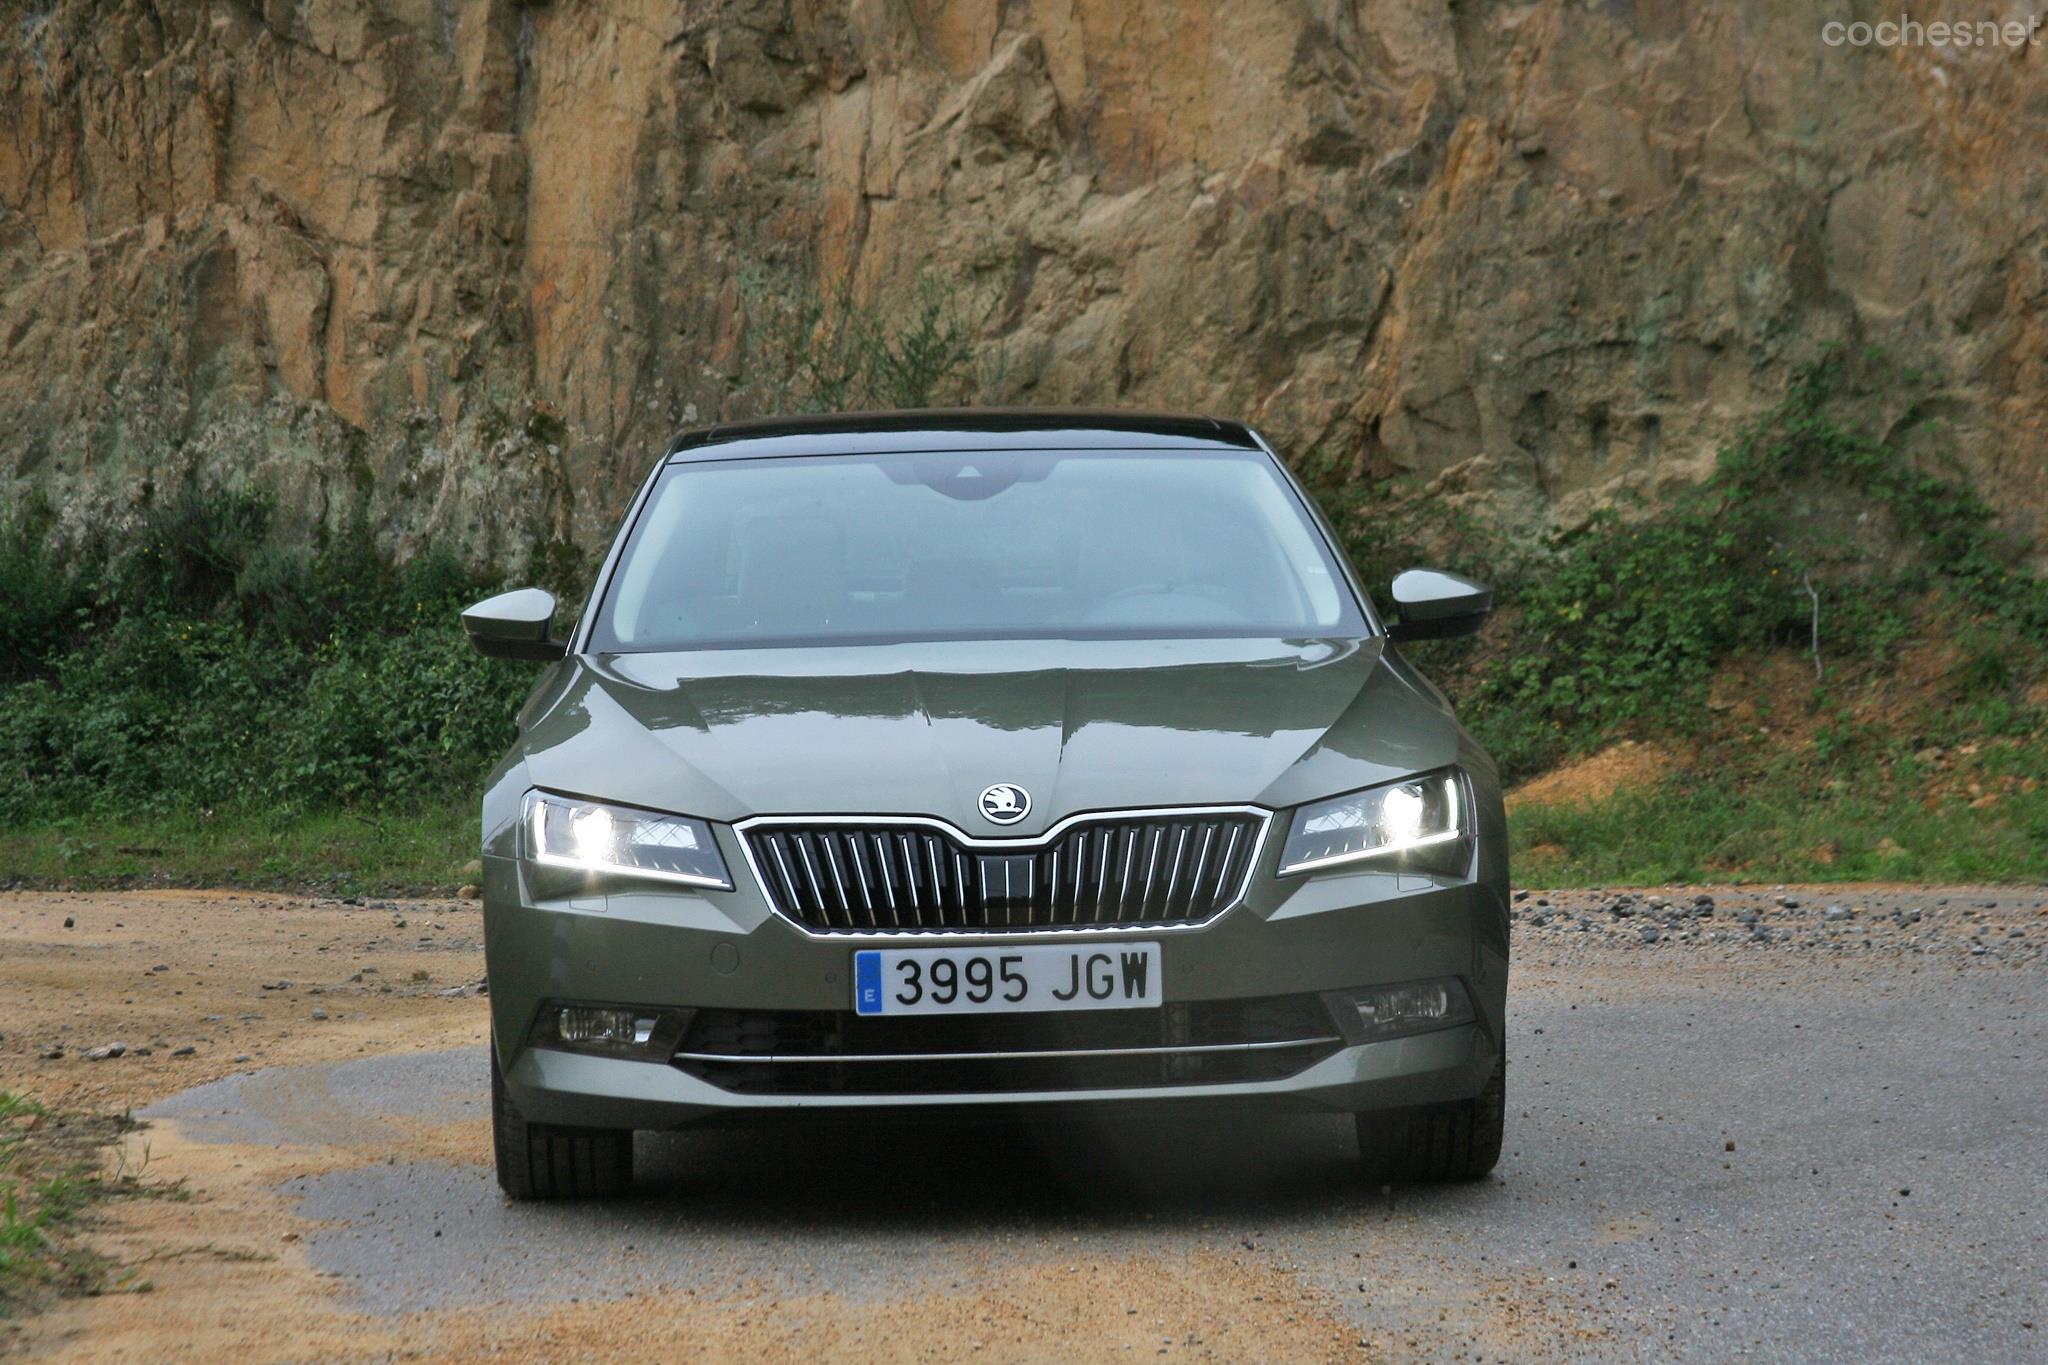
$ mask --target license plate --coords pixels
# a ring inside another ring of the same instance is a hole
[[[1144,942],[1103,945],[1021,945],[1009,948],[862,949],[854,953],[854,1001],[858,1015],[914,1015],[1135,1008],[1158,1008],[1163,1001],[1159,944]]]

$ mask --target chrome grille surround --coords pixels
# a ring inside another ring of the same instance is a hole
[[[1099,811],[1070,815],[1035,837],[970,836],[944,820],[922,816],[880,815],[757,816],[734,823],[745,858],[773,911],[809,936],[835,939],[986,935],[1023,939],[1101,932],[1173,932],[1205,927],[1242,902],[1265,851],[1272,813],[1256,806],[1197,806]]]

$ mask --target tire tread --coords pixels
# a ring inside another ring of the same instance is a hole
[[[1429,1108],[1359,1113],[1356,1120],[1360,1158],[1368,1175],[1385,1183],[1428,1183],[1479,1179],[1490,1173],[1498,1163],[1505,1133],[1505,1058],[1496,1067],[1478,1096],[1462,1103]]]
[[[493,1047],[491,1060],[494,1154],[498,1183],[508,1197],[519,1201],[598,1198],[620,1194],[630,1185],[632,1176],[632,1131],[530,1124],[519,1112],[504,1084],[502,1072]]]

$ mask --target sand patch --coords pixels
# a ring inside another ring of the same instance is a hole
[[[1663,779],[1677,762],[1671,752],[1656,744],[1622,740],[1589,757],[1569,763],[1511,790],[1506,799],[1510,811],[1526,806],[1570,806],[1601,802],[1621,792],[1649,788]]]

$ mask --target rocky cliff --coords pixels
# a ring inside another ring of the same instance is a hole
[[[595,541],[674,428],[755,406],[745,273],[765,262],[795,263],[889,311],[922,273],[972,300],[983,362],[948,396],[992,402],[1120,404],[1245,415],[1284,449],[1372,477],[1398,475],[1532,526],[1699,475],[1725,436],[1779,395],[1791,369],[1834,343],[1880,346],[1929,373],[1941,442],[2037,543],[2048,504],[2048,48],[1830,47],[1821,22],[1861,13],[1851,4],[1390,0],[853,0],[555,0],[0,0],[0,483],[47,491],[73,521],[110,518],[189,480],[254,483],[298,514],[335,523],[360,507],[399,549],[436,537],[510,564],[539,536]]]

